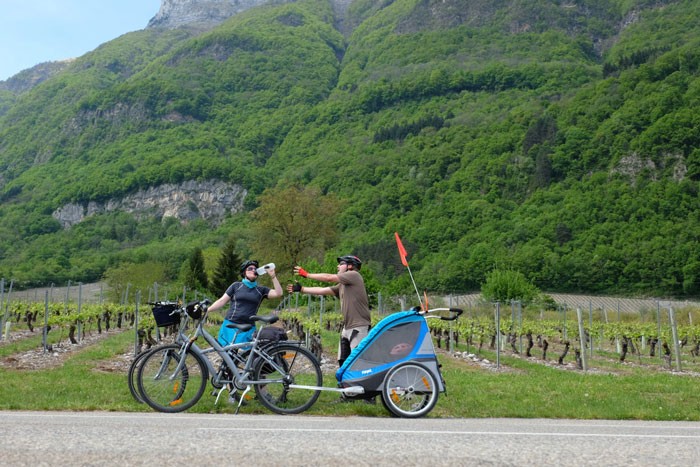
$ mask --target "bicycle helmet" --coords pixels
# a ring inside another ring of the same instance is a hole
[[[246,274],[245,274],[247,267],[251,266],[251,265],[255,266],[256,270],[259,266],[259,262],[255,260],[247,260],[241,264],[240,272],[242,277],[245,278]]]
[[[357,256],[351,255],[346,255],[337,258],[338,263],[343,262],[353,265],[355,270],[360,270],[361,268],[362,262]]]

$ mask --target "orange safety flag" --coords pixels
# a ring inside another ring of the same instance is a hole
[[[402,263],[404,266],[408,267],[407,257],[407,253],[405,249],[397,232],[395,232],[395,236],[398,248]]]

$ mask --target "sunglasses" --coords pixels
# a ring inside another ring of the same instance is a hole
[[[256,271],[257,273],[257,268],[254,266],[250,266],[246,268],[246,271]]]

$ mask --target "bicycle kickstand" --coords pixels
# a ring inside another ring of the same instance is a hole
[[[216,396],[215,405],[218,405],[219,400],[221,395],[223,391],[227,390],[226,386],[224,385],[222,388],[217,391],[213,392]]]
[[[245,390],[241,393],[238,402],[238,404],[234,413],[235,414],[237,415],[241,406],[244,402],[246,400],[246,396],[251,389],[251,385],[247,385]]]

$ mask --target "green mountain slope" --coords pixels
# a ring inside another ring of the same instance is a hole
[[[213,229],[201,221],[182,225],[171,220],[139,219],[119,211],[96,215],[65,231],[50,214],[67,203],[104,202],[167,183],[220,180],[246,188],[248,209],[265,188],[288,183],[312,184],[343,199],[341,251],[353,251],[365,259],[379,280],[402,282],[392,233],[399,230],[408,248],[416,279],[430,290],[463,291],[476,289],[493,267],[519,269],[545,290],[697,296],[700,291],[699,231],[700,131],[696,109],[700,89],[698,35],[699,1],[518,1],[412,0],[352,2],[342,18],[346,37],[332,26],[339,23],[328,1],[307,0],[284,5],[252,9],[203,34],[154,30],[128,34],[101,46],[37,87],[12,98],[0,120],[0,274],[27,283],[95,279],[108,267],[124,259],[166,261],[175,273],[191,247],[218,245],[232,229],[245,239],[246,214],[235,216]]]

